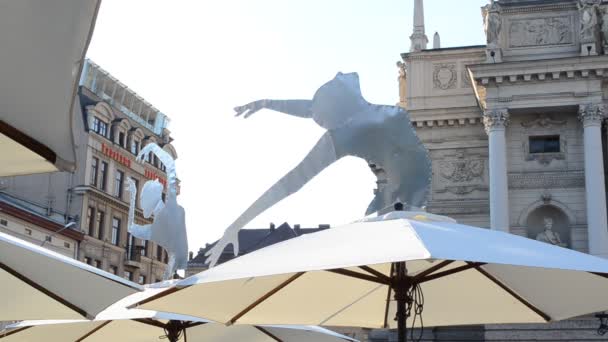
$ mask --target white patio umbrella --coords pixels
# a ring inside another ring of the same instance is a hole
[[[179,341],[205,341],[222,342],[227,341],[270,342],[282,341],[287,342],[334,342],[357,341],[350,338],[320,327],[308,326],[237,325],[229,327],[196,317],[136,309],[127,310],[125,306],[159,292],[163,292],[164,288],[150,288],[119,301],[99,314],[94,320],[71,320],[25,321],[9,326],[7,331],[0,333],[0,340],[4,342],[30,342],[51,340],[56,341],[83,341],[87,342],[104,341],[115,341],[146,342],[166,337],[170,342]]]
[[[142,308],[194,315],[203,314],[213,320],[230,324],[303,324],[381,328],[398,327],[400,340],[405,340],[406,317],[410,314],[410,325],[416,317],[416,325],[435,326],[504,323],[550,322],[608,309],[608,261],[586,254],[506,233],[462,225],[452,222],[434,222],[422,214],[411,219],[398,218],[375,222],[360,222],[299,237],[253,252],[181,281],[172,289],[142,302]],[[393,213],[398,216],[408,213]]]
[[[0,10],[0,107],[0,176],[57,171],[72,171],[75,166],[75,152],[72,128],[76,92],[85,54],[90,40],[101,0],[29,0],[25,1],[3,1]]]
[[[3,296],[0,307],[0,321],[9,321],[31,319],[73,319],[92,318],[119,299],[143,290],[141,286],[73,259],[0,232],[0,292]]]

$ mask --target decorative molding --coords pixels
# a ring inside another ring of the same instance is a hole
[[[508,37],[509,48],[520,48],[536,46],[561,45],[566,45],[573,44],[574,40],[573,35],[573,17],[570,15],[562,16],[539,18],[531,18],[511,20],[509,24],[509,39]]]
[[[584,127],[591,126],[600,126],[604,118],[604,105],[600,104],[580,104],[578,112],[579,116],[579,120],[583,123]]]
[[[508,110],[503,108],[504,109],[494,109],[485,111],[483,117],[483,122],[487,133],[494,129],[500,128],[504,128],[508,126],[509,120],[509,114]]]
[[[471,88],[472,84],[471,85],[471,80],[470,75],[468,71],[464,65],[461,74],[462,83],[461,87],[464,88]]]
[[[557,120],[553,119],[550,115],[544,114],[539,114],[533,119],[526,121],[521,122],[521,126],[525,128],[530,128],[537,127],[546,128],[554,126],[562,126],[566,124],[568,120]]]
[[[437,89],[445,90],[455,88],[456,83],[457,79],[456,64],[454,63],[443,63],[434,65],[433,78],[433,87]]]
[[[480,155],[467,153],[461,149],[456,152],[455,154],[444,156],[440,160],[436,160],[438,175],[435,180],[435,193],[444,193],[448,192],[457,195],[463,195],[471,193],[476,190],[481,191],[487,191],[488,188],[484,178],[486,168],[485,166],[487,158]]]
[[[584,178],[584,174],[581,172],[574,173],[571,172],[567,173],[533,173],[513,174],[509,174],[508,179],[509,189],[537,189],[560,188],[584,188],[585,184]]]
[[[545,4],[538,6],[530,6],[516,7],[502,6],[502,12],[506,14],[525,13],[531,13],[542,12],[555,11],[576,9],[576,5],[569,3],[563,3],[559,4]]]
[[[435,119],[431,120],[417,119],[412,119],[412,123],[416,128],[429,127],[459,126],[472,125],[476,125],[482,123],[482,118],[478,117],[474,117],[470,118],[466,118],[444,119]]]

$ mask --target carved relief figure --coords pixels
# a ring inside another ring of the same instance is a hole
[[[510,23],[509,32],[509,41],[510,47],[519,47],[534,46],[551,45],[568,44],[572,43],[571,24],[570,17],[554,17],[552,18],[542,18],[532,19],[514,20]]]
[[[501,28],[501,21],[498,4],[493,0],[491,2],[491,3],[483,7],[482,8],[482,13],[484,24],[484,30],[486,34],[486,40],[489,47],[494,47],[498,46],[499,35]]]
[[[553,219],[549,217],[544,217],[543,221],[545,230],[536,236],[536,240],[547,243],[563,247],[567,246],[561,239],[559,233],[552,230],[553,223]]]
[[[568,120],[555,120],[550,116],[546,114],[540,114],[534,119],[527,121],[520,122],[522,127],[529,128],[537,126],[544,128],[554,126],[552,125],[558,126],[562,126],[566,124]]]
[[[488,190],[483,179],[485,165],[485,161],[480,156],[472,155],[467,155],[463,152],[460,152],[452,156],[445,156],[443,160],[438,163],[439,174],[441,177],[436,185],[437,188],[436,193],[442,193],[449,192],[458,195],[463,195],[471,193],[476,190],[483,191]]]
[[[608,6],[605,6],[601,8],[601,37],[602,43],[604,50],[605,55],[608,49]]]
[[[143,161],[145,156],[151,152],[157,156],[166,168],[168,183],[168,192],[164,203],[162,197],[163,185],[156,180],[147,181],[142,188],[140,199],[144,217],[148,218],[154,215],[154,220],[152,224],[140,225],[134,223],[135,209],[135,202],[137,191],[135,184],[131,178],[128,179],[130,195],[130,203],[128,219],[128,230],[135,238],[152,241],[166,249],[169,259],[163,278],[164,280],[171,279],[177,269],[186,269],[188,258],[188,248],[184,209],[177,202],[177,180],[174,160],[167,152],[154,143],[150,143],[141,150],[137,157],[137,161]]]
[[[581,42],[587,43],[596,41],[596,36],[598,21],[599,2],[595,0],[578,0],[577,5],[580,16],[580,32]]]
[[[260,100],[234,108],[238,115],[248,117],[264,108],[303,118],[312,119],[327,131],[301,162],[265,192],[227,228],[222,239],[205,255],[210,256],[206,261],[213,266],[227,245],[232,243],[235,254],[238,253],[238,231],[245,225],[261,213],[300,189],[324,169],[345,156],[355,156],[366,160],[372,171],[378,178],[378,188],[374,198],[369,205],[366,213],[370,214],[391,206],[396,202],[403,202],[411,207],[423,207],[426,203],[431,181],[431,165],[427,150],[418,138],[411,124],[408,113],[399,107],[371,104],[364,99],[361,93],[358,75],[354,73],[345,74],[339,73],[334,78],[319,88],[311,100]]]

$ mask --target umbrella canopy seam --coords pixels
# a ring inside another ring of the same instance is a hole
[[[18,328],[13,330],[0,332],[0,337],[4,338],[16,333],[19,333],[23,331],[33,327],[34,326],[26,326],[24,327]]]
[[[264,334],[268,336],[278,342],[283,342],[283,340],[282,340],[265,329],[261,327],[257,326],[255,326],[255,328]]]

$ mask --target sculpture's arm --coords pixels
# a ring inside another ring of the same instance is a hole
[[[242,106],[235,107],[236,116],[244,115],[244,119],[264,108],[303,118],[311,118],[312,114],[311,110],[312,104],[312,100],[271,100],[265,99],[252,102]]]
[[[238,232],[241,228],[263,212],[285,198],[297,191],[324,169],[340,158],[336,153],[334,146],[333,140],[329,133],[325,133],[305,158],[300,163],[277,182],[261,196],[244,212],[226,229],[223,237],[216,245],[204,255],[209,257],[204,261],[212,267],[216,264],[222,252],[228,244],[232,244],[235,256],[238,254]]]
[[[130,202],[128,216],[128,231],[134,236],[140,239],[150,240],[151,234],[151,225],[139,225],[134,223],[135,210],[135,206],[137,191],[134,181],[129,177],[127,181],[129,187],[130,197]]]
[[[155,154],[165,166],[166,170],[168,185],[168,196],[174,199],[177,195],[177,180],[175,166],[175,162],[171,155],[167,152],[161,148],[155,143],[150,143],[140,150],[137,156],[137,160],[141,162],[148,153],[151,152]]]

